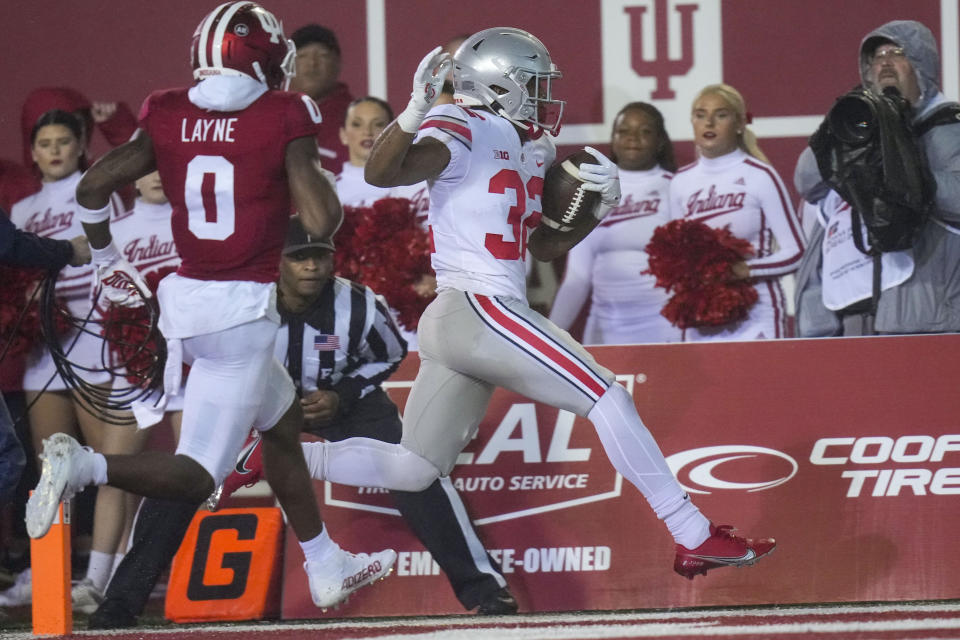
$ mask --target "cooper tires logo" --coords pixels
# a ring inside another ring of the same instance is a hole
[[[697,494],[709,494],[716,490],[760,491],[778,486],[790,480],[798,471],[798,463],[790,456],[774,449],[748,445],[724,445],[699,448],[680,452],[666,458],[669,467],[687,492]]]

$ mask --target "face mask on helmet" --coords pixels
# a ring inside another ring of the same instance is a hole
[[[555,136],[559,131],[565,102],[552,98],[552,83],[562,75],[550,59],[548,51],[536,37],[523,30],[511,28],[494,28],[477,33],[466,40],[453,56],[455,101],[464,106],[485,106],[514,123],[524,126],[535,136],[545,131]]]
[[[284,36],[282,25],[274,15],[253,2],[242,1],[221,4],[203,19],[194,33],[191,49],[191,60],[194,78],[199,80],[216,75],[250,76],[274,89],[286,88],[290,77],[294,76],[295,48],[292,42]]]

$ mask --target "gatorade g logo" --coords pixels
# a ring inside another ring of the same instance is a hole
[[[165,616],[175,622],[194,622],[208,620],[250,620],[279,615],[283,522],[281,511],[278,507],[260,508],[228,509],[212,514],[203,510],[196,513],[171,567],[165,606]]]
[[[253,555],[253,543],[257,531],[258,517],[251,513],[238,513],[207,517],[201,521],[197,535],[197,543],[190,572],[187,593],[188,600],[228,600],[240,598],[245,593]]]

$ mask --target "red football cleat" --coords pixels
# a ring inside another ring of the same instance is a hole
[[[710,524],[710,537],[695,549],[688,549],[680,544],[676,545],[676,556],[674,570],[680,575],[692,580],[698,574],[706,574],[708,570],[720,567],[731,566],[739,567],[752,565],[761,558],[771,553],[777,545],[774,538],[766,538],[755,540],[738,536],[733,533],[734,529],[731,525],[717,526]]]
[[[238,457],[235,467],[216,491],[206,500],[205,507],[210,511],[215,511],[222,507],[225,501],[240,488],[244,486],[251,487],[263,477],[263,469],[261,445],[262,440],[258,431],[253,430],[247,439]]]

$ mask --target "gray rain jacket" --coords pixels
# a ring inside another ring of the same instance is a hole
[[[934,217],[921,231],[912,249],[915,262],[915,272],[907,281],[881,294],[874,328],[881,333],[927,333],[960,331],[960,123],[934,127],[920,138],[937,186]],[[916,73],[921,96],[914,108],[914,123],[920,123],[945,107],[958,104],[946,101],[939,89],[940,60],[933,35],[927,27],[916,21],[892,21],[869,33],[861,43],[859,53],[860,74],[865,87],[870,55],[880,39],[891,41],[905,49],[907,57]],[[805,337],[840,335],[841,320],[822,304],[820,265],[823,228],[817,224],[797,274],[796,318],[798,336]],[[800,157],[794,176],[795,185],[801,196],[814,203],[825,195],[828,188],[823,182],[811,150],[807,148]]]

